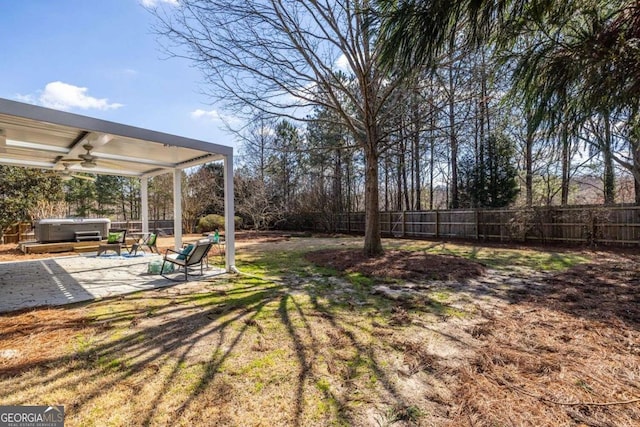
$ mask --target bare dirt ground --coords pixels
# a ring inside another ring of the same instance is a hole
[[[336,269],[340,271],[358,273],[371,277],[382,277],[415,281],[420,280],[463,280],[481,275],[485,269],[479,263],[470,261],[460,257],[443,255],[434,255],[404,250],[387,250],[382,257],[368,258],[360,250],[346,249],[344,250],[327,250],[311,252],[304,257],[315,264]]]
[[[398,349],[403,356],[399,363],[398,394],[406,389],[417,405],[399,406],[384,418],[377,416],[353,418],[355,425],[532,426],[640,426],[640,256],[637,252],[584,250],[580,252],[591,261],[556,272],[546,272],[528,269],[499,271],[461,257],[398,249],[387,250],[383,257],[373,259],[365,258],[357,248],[309,251],[304,258],[319,266],[375,278],[372,293],[388,297],[394,305],[389,325],[370,320],[378,344],[372,344],[372,352],[389,353]],[[28,371],[64,354],[68,349],[48,344],[97,326],[86,319],[81,311],[42,310],[22,313],[0,319],[0,348],[19,348],[24,354],[23,363],[13,365],[9,356],[0,365],[2,375],[26,375],[22,384],[29,381]],[[285,235],[248,235],[238,235],[238,247],[246,253],[285,250],[309,250],[313,244],[309,239],[291,239]],[[354,339],[350,332],[331,329],[333,319],[324,311],[306,315],[317,320],[316,339],[323,330],[330,342],[319,353],[329,360],[339,361]],[[274,344],[263,340],[263,329],[268,329],[271,319],[245,320],[244,327],[257,327],[256,339],[246,351],[275,352]],[[141,315],[132,327],[164,326],[175,314]],[[344,283],[337,281],[330,295],[357,309],[360,302],[344,288]],[[315,372],[314,357],[301,338],[293,346],[310,373]],[[357,378],[328,363],[329,378],[347,374],[347,384],[356,384]],[[281,282],[294,291],[307,279],[285,275]],[[9,247],[0,247],[0,260],[25,259]],[[428,323],[420,313],[427,306],[438,315],[439,323]],[[170,291],[183,296],[199,289],[196,282],[182,290]],[[423,340],[422,331],[431,332],[436,329],[441,339]],[[216,316],[218,311],[193,318],[201,322]],[[160,241],[160,247],[172,247],[171,238]],[[447,303],[444,307],[435,296],[438,292]],[[227,304],[214,309],[226,312],[231,306]],[[319,381],[314,388],[324,390],[325,383]],[[192,322],[185,331],[195,330],[197,325]],[[234,381],[242,382],[242,376],[235,375]],[[411,412],[421,407],[419,416]]]

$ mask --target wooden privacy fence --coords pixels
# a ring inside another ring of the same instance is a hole
[[[173,220],[149,220],[149,231],[159,230],[165,234],[170,235],[174,235],[174,224]],[[142,222],[137,220],[133,220],[129,221],[111,221],[111,228],[118,229],[136,230],[139,231],[142,229]]]
[[[630,207],[541,207],[525,209],[481,209],[393,212],[381,212],[381,231],[384,236],[421,238],[453,238],[502,241],[584,244],[634,245],[640,243],[640,206]],[[335,216],[335,232],[364,233],[365,213],[346,213]]]

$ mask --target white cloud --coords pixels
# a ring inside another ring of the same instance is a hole
[[[238,125],[241,121],[236,117],[222,114],[216,110],[211,110],[207,111],[200,109],[191,112],[190,114],[193,119],[199,120],[201,119],[216,122],[222,122],[227,124]]]
[[[343,53],[336,61],[335,63],[335,67],[339,70],[347,73],[351,73],[353,71],[352,70],[346,57]]]
[[[163,3],[168,4],[174,6],[178,6],[179,3],[178,0],[141,0],[140,3],[145,7],[155,7],[160,4]]]
[[[215,110],[206,111],[201,109],[198,109],[192,112],[191,113],[191,117],[195,119],[199,119],[204,118],[211,120],[221,120],[222,116]]]
[[[32,95],[18,95],[18,97],[41,105],[47,107],[62,110],[69,110],[75,108],[85,110],[89,109],[108,110],[120,108],[124,104],[116,103],[109,103],[107,98],[97,98],[87,95],[88,88],[76,86],[58,81],[47,83],[44,90],[36,100]]]

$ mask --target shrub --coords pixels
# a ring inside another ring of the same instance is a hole
[[[215,214],[209,214],[201,218],[200,218],[196,227],[196,232],[201,233],[212,232],[217,228],[221,231],[225,229],[224,216]],[[235,215],[234,220],[236,230],[242,223],[242,219]]]
[[[219,215],[215,214],[209,214],[199,219],[196,229],[198,233],[202,233],[214,231],[217,227],[220,231],[224,229],[224,216]]]

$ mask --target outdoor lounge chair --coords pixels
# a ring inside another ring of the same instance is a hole
[[[142,250],[144,253],[144,249],[145,245],[152,253],[160,253],[158,249],[156,244],[157,240],[158,233],[152,233],[147,236],[140,239],[141,240],[133,244],[130,252],[137,256],[137,250]]]
[[[207,239],[202,239],[195,243],[188,245],[180,251],[169,249],[166,250],[163,258],[163,263],[160,271],[163,277],[176,281],[178,280],[165,275],[165,264],[168,263],[172,264],[184,270],[184,281],[187,281],[189,275],[195,275],[189,273],[189,268],[200,265],[200,275],[203,275],[203,265],[206,259],[206,255],[211,248],[213,243]]]
[[[108,237],[106,243],[102,243],[98,246],[98,250],[97,254],[98,256],[108,251],[115,251],[117,255],[121,255],[121,249],[124,248],[128,250],[126,243],[126,236],[127,230],[123,229],[121,230],[109,230]]]

